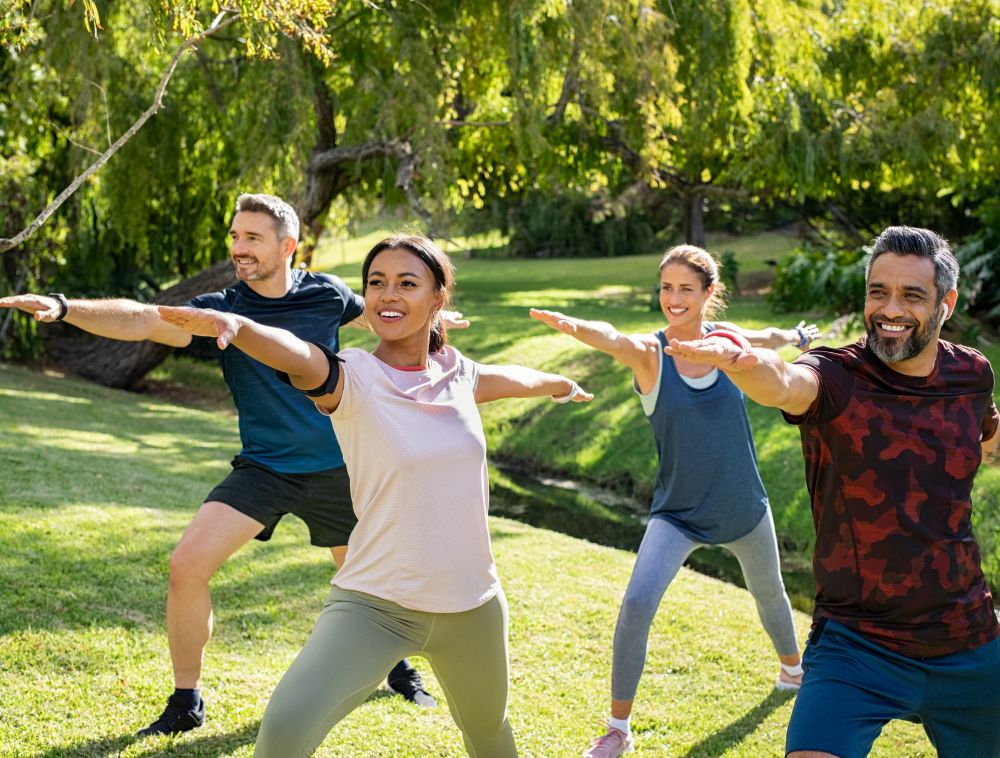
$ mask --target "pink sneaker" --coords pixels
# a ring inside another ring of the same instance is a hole
[[[593,740],[587,751],[583,754],[583,758],[616,758],[634,749],[634,743],[631,733],[627,734],[616,728],[609,726],[605,734]]]

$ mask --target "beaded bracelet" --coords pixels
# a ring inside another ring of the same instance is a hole
[[[806,348],[810,342],[810,340],[805,331],[802,327],[796,326],[795,329],[798,334],[800,340],[797,346],[801,351]]]

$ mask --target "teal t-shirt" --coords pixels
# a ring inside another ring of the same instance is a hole
[[[344,466],[343,456],[328,418],[319,413],[310,399],[278,379],[273,369],[251,358],[237,348],[231,346],[224,350],[214,349],[238,412],[243,456],[280,473],[310,473]],[[268,326],[286,329],[305,341],[320,343],[335,351],[339,348],[338,330],[341,325],[357,318],[363,311],[363,301],[338,277],[294,269],[292,286],[285,296],[278,298],[262,297],[243,282],[223,291],[194,297],[189,306],[234,313]]]

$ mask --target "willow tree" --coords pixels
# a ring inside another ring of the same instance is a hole
[[[243,161],[224,136],[234,113],[206,82],[204,51],[218,32],[240,29],[238,59],[273,58],[276,38],[292,37],[315,55],[328,55],[316,23],[329,14],[330,2],[234,2],[220,7],[184,1],[102,5],[36,1],[5,4],[0,19],[0,84],[5,94],[0,112],[0,138],[4,147],[0,170],[0,235],[6,238],[0,248],[0,271],[5,289],[58,287],[81,293],[154,297],[165,281],[197,271],[210,260],[221,209],[230,207]],[[9,338],[10,312],[0,326],[0,352],[26,352],[37,347],[30,320],[22,320]]]

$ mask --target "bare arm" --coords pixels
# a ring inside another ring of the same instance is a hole
[[[620,332],[609,323],[579,319],[557,312],[535,309],[531,309],[529,313],[531,317],[551,327],[611,356],[617,361],[632,369],[641,390],[648,391],[657,376],[660,361],[658,340],[651,335],[627,335]]]
[[[560,375],[548,373],[517,365],[479,365],[479,378],[474,398],[478,404],[505,398],[522,398],[551,396],[555,399],[576,402],[586,402],[592,399],[593,395],[584,391],[572,380]]]
[[[330,360],[318,347],[302,340],[286,330],[265,326],[245,317],[213,310],[159,306],[158,311],[161,318],[190,335],[215,337],[220,350],[232,344],[251,357],[270,367],[287,374],[293,387],[304,391],[313,390],[323,385],[331,374]],[[329,411],[338,407],[343,391],[344,378],[341,372],[336,385],[330,393],[313,398],[316,404]]]
[[[98,300],[70,299],[64,321],[92,334],[117,340],[128,341],[150,340],[175,347],[186,347],[192,339],[190,334],[160,319],[155,306],[145,305],[132,300],[120,299]],[[34,294],[23,295],[0,298],[0,307],[15,308],[33,315],[37,321],[47,323],[57,321],[60,311],[60,304],[55,298]]]
[[[716,322],[717,327],[733,331],[744,336],[754,347],[763,347],[775,350],[786,345],[793,345],[804,351],[814,341],[821,338],[822,334],[815,324],[806,324],[803,319],[796,327],[789,329],[784,329],[776,327],[768,327],[758,330],[747,329],[730,322]]]
[[[729,340],[713,337],[707,339],[688,341],[671,340],[666,352],[693,362],[712,365],[725,372],[733,382],[750,398],[761,405],[778,408],[792,415],[801,415],[809,409],[819,394],[819,384],[816,375],[809,369],[787,362],[772,350],[761,348],[744,350]]]
[[[991,465],[1000,465],[1000,429],[998,429],[990,439],[982,442],[982,454],[984,459]]]

